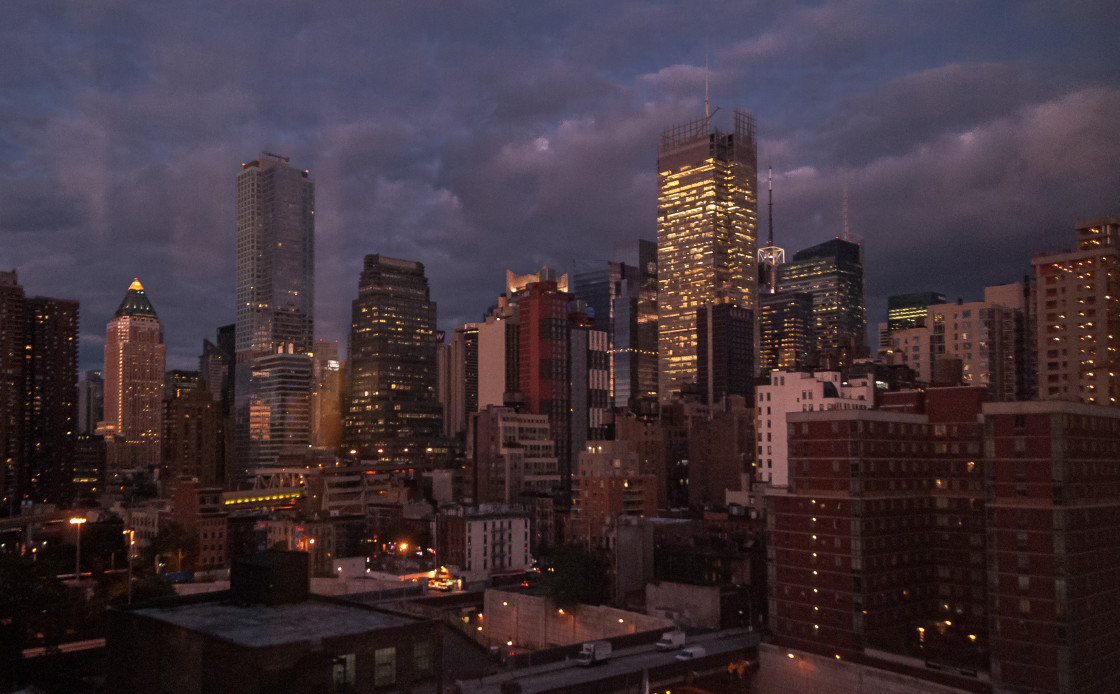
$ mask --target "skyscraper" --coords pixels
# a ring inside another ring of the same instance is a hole
[[[664,403],[684,385],[697,383],[696,310],[711,302],[719,291],[725,292],[732,304],[754,311],[757,307],[757,150],[754,117],[743,111],[735,110],[734,132],[726,133],[710,128],[710,119],[706,117],[663,131],[658,149],[658,245],[659,397]]]
[[[441,406],[437,399],[436,326],[436,304],[430,300],[428,281],[422,263],[375,254],[366,256],[359,284],[358,298],[353,301],[347,365],[347,392],[344,415],[344,444],[364,460],[373,460],[394,465],[393,469],[431,467],[431,462],[447,454],[446,442],[442,438]]]
[[[1120,316],[1120,217],[1101,218],[1076,222],[1078,247],[1074,251],[1036,255],[1032,260],[1035,287],[1033,313],[1036,324],[1036,345],[1038,365],[1038,394],[1041,399],[1078,401],[1115,406],[1120,404]]]
[[[107,465],[114,471],[141,469],[160,464],[160,444],[165,358],[162,325],[138,278],[134,279],[113,318],[108,324],[105,351],[104,420],[98,428],[98,433],[107,437]]]
[[[779,284],[783,291],[810,294],[813,299],[813,326],[814,346],[819,350],[854,348],[866,346],[866,313],[864,293],[864,274],[861,248],[859,244],[839,237],[798,252],[793,257],[792,261],[778,268]]]
[[[306,371],[308,388],[311,368],[308,355],[313,348],[314,264],[314,182],[307,171],[289,168],[289,158],[267,153],[259,159],[243,164],[237,179],[236,298],[235,346],[236,352],[235,403],[237,467],[245,470],[274,463],[275,441],[265,446],[264,431],[274,431],[290,418],[285,401],[266,403],[259,394],[290,390],[290,384],[268,383],[267,377]],[[255,360],[277,355],[290,357],[284,367],[255,368]],[[292,404],[306,415],[308,395],[299,395]],[[293,432],[284,435],[289,444],[308,444]],[[305,368],[296,364],[299,356],[309,360]]]

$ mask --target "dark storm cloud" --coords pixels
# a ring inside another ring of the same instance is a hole
[[[18,3],[5,11],[0,35],[0,267],[17,267],[27,292],[82,300],[82,368],[99,367],[105,325],[134,275],[140,277],[165,325],[170,367],[194,368],[202,340],[233,319],[234,181],[241,164],[267,150],[287,155],[317,181],[317,334],[344,342],[364,254],[381,253],[424,262],[444,329],[478,318],[502,288],[506,268],[526,273],[546,264],[566,271],[573,259],[607,259],[614,241],[655,237],[656,144],[661,129],[703,115],[707,42],[712,105],[722,128],[736,105],[754,110],[760,122],[760,168],[775,164],[777,241],[792,252],[840,233],[843,180],[848,180],[850,230],[864,238],[873,311],[889,293],[933,288],[975,299],[985,284],[1012,281],[1029,270],[1029,252],[1065,246],[1074,218],[1119,213],[1116,54],[1106,51],[1118,12],[1108,3],[1013,3],[841,0],[793,4],[768,1],[511,3],[494,1],[451,3],[260,2],[160,6],[134,3]]]

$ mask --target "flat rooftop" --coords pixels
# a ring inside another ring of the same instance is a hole
[[[355,607],[312,601],[293,604],[238,606],[216,602],[208,602],[164,608],[146,608],[134,610],[135,614],[170,623],[183,628],[204,633],[245,646],[260,647],[357,634],[416,623],[413,619]]]

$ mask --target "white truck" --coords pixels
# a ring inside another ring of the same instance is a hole
[[[583,643],[580,651],[576,658],[577,662],[582,666],[588,666],[608,661],[612,651],[611,643],[607,641],[592,641]]]
[[[683,647],[685,640],[685,633],[679,630],[668,631],[663,633],[660,639],[656,642],[655,646],[658,651],[663,651],[674,650]]]

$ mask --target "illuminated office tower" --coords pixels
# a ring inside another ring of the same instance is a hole
[[[264,432],[284,427],[283,421],[292,416],[283,402],[268,405],[260,396],[259,386],[272,396],[290,386],[265,382],[266,376],[287,373],[289,369],[307,373],[309,384],[311,365],[297,366],[295,356],[309,360],[313,345],[314,267],[314,183],[308,171],[289,168],[289,158],[267,153],[259,159],[244,164],[237,178],[235,356],[235,415],[237,467],[242,471],[274,463],[275,442],[268,441]],[[285,354],[285,366],[255,367],[254,360]],[[307,396],[300,396],[293,406],[305,413]],[[250,435],[250,419],[255,433]]]
[[[1078,248],[1073,251],[1036,255],[1032,260],[1035,291],[1033,300],[1038,368],[1038,394],[1041,399],[1078,401],[1116,406],[1120,397],[1120,250],[1120,217],[1101,218],[1076,222]]]
[[[734,132],[726,133],[710,128],[710,118],[700,119],[663,131],[658,148],[658,249],[659,399],[666,403],[686,385],[697,383],[696,310],[712,302],[718,292],[724,292],[733,304],[752,311],[757,310],[757,149],[754,117],[743,111],[735,110]]]
[[[911,328],[924,323],[929,306],[947,303],[945,295],[937,292],[917,292],[903,295],[896,295],[888,297],[888,329],[892,331],[907,328]]]
[[[107,437],[107,466],[114,471],[145,469],[159,464],[161,459],[162,406],[165,371],[165,350],[161,323],[139,280],[134,279],[125,297],[108,325],[105,350],[104,419],[96,432]]]
[[[810,294],[813,302],[813,333],[814,347],[819,350],[854,348],[866,346],[866,313],[864,291],[864,273],[861,248],[859,244],[839,237],[796,253],[791,261],[778,267],[779,284],[783,291]]]
[[[430,300],[428,283],[422,263],[377,255],[366,255],[357,298],[353,301],[347,365],[347,391],[344,414],[344,447],[353,450],[360,459],[394,465],[393,469],[429,467],[432,460],[447,455],[447,443],[442,437],[442,408],[437,398],[436,329],[436,303]]]

